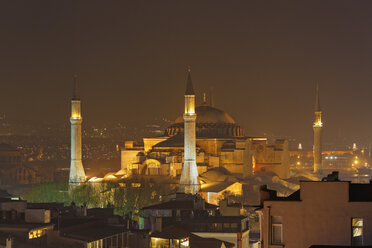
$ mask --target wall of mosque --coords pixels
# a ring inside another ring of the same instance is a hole
[[[278,140],[272,145],[267,145],[267,139],[263,138],[248,138],[246,139],[197,139],[198,148],[196,155],[196,161],[198,165],[198,172],[201,174],[214,167],[223,167],[231,173],[246,176],[250,175],[255,171],[263,170],[275,172],[281,178],[289,178],[289,160],[288,141],[284,140]],[[182,172],[183,160],[183,151],[178,147],[168,147],[154,150],[150,149],[150,145],[155,145],[165,140],[165,138],[145,138],[143,148],[134,146],[126,145],[122,152],[122,156],[121,160],[122,166],[122,170],[127,170],[128,175],[134,174],[153,175],[167,175],[173,177],[179,176]],[[150,165],[143,162],[149,158],[158,160],[160,164],[160,169],[152,169],[146,168]],[[142,152],[142,157],[137,155]],[[132,168],[135,173],[130,173]]]
[[[164,141],[168,139],[166,137],[162,137],[160,138],[143,138],[144,146],[144,150],[145,152],[149,152],[153,147],[154,146],[159,143]]]
[[[130,166],[135,163],[138,164],[139,162],[139,157],[136,155],[141,151],[139,150],[121,150],[121,170],[125,173],[127,173],[127,169],[132,167]]]

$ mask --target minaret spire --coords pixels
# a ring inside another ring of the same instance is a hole
[[[77,76],[75,73],[74,78],[74,85],[72,100],[80,100],[79,90],[78,87],[78,83]]]
[[[196,161],[196,124],[195,101],[195,94],[192,86],[191,77],[191,71],[189,66],[187,72],[185,98],[185,111],[183,116],[184,120],[184,163],[181,174],[179,191],[185,193],[189,193],[194,194],[198,193],[199,189],[198,177],[198,173]]]
[[[314,163],[314,173],[318,173],[318,174],[322,175],[322,130],[323,126],[322,119],[322,114],[320,106],[319,93],[319,86],[317,83],[316,89],[316,93],[315,106],[314,113],[315,117],[313,125],[314,137],[313,153]]]
[[[82,145],[81,126],[82,122],[81,109],[81,103],[78,90],[77,78],[75,74],[74,79],[74,89],[72,98],[71,103],[71,115],[70,119],[71,127],[71,157],[70,170],[69,181],[70,185],[77,185],[80,183],[85,182],[86,176],[85,178],[85,173],[84,168],[82,162]]]
[[[320,106],[319,93],[319,84],[317,84],[316,89],[316,95],[315,106],[315,110],[316,112],[320,112],[321,110]]]
[[[191,67],[189,66],[187,67],[187,71],[186,88],[185,95],[195,95],[192,83],[191,76]]]

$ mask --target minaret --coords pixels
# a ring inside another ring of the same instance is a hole
[[[199,191],[198,176],[198,172],[196,162],[196,124],[195,101],[195,95],[192,84],[191,77],[191,70],[189,66],[187,70],[186,91],[184,96],[185,98],[185,111],[183,116],[184,120],[184,163],[181,176],[180,182],[180,186],[179,191],[184,193],[188,193],[195,194]]]
[[[81,103],[80,98],[78,92],[78,87],[77,78],[78,77],[74,76],[74,87],[73,96],[71,102],[71,115],[70,119],[71,127],[71,161],[70,168],[69,183],[75,185],[86,181],[84,169],[82,162],[82,145],[81,126],[82,122],[81,111]]]
[[[314,173],[322,174],[322,146],[321,148],[322,143],[321,139],[322,133],[323,124],[321,119],[321,115],[322,113],[320,108],[319,93],[319,85],[317,85],[316,92],[315,111],[314,109],[315,116],[314,125],[313,123],[314,139],[313,151],[314,165]]]

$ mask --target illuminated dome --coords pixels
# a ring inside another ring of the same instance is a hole
[[[221,110],[211,106],[204,104],[204,105],[196,107],[195,111],[197,115],[196,122],[196,133],[197,137],[202,138],[207,138],[244,137],[244,130],[240,126],[236,124],[233,118],[227,113]],[[174,124],[167,128],[165,132],[165,136],[172,136],[183,133],[184,124],[183,121],[183,116],[178,116],[175,121]]]
[[[235,122],[231,116],[227,113],[219,109],[210,106],[205,105],[199,106],[195,109],[197,116],[196,123],[226,123],[235,124]],[[183,116],[179,116],[175,121],[175,123],[183,123]]]

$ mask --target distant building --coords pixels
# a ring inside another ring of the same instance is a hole
[[[355,184],[345,181],[338,181],[338,174],[334,173],[321,181],[302,181],[300,189],[287,197],[276,197],[276,193],[272,191],[263,191],[262,194],[266,199],[263,203],[263,208],[257,211],[260,215],[261,235],[261,239],[264,248],[273,247],[286,247],[290,248],[307,247],[319,245],[350,246],[363,246],[372,245],[372,211],[372,184]]]
[[[53,169],[49,168],[45,170],[45,166],[39,165],[37,163],[28,165],[24,164],[22,160],[22,154],[20,150],[13,146],[5,143],[0,143],[0,185],[15,185],[34,184],[53,180]]]
[[[359,182],[368,182],[372,172],[370,162],[370,157],[368,153],[364,149],[356,150],[348,149],[343,150],[326,150],[322,151],[322,165],[323,171],[329,172],[337,170],[342,174],[348,173],[357,175],[358,179],[364,178],[366,180],[359,180]],[[297,171],[306,170],[312,170],[313,166],[313,151],[309,150],[294,150],[290,152],[290,158],[291,170]]]

